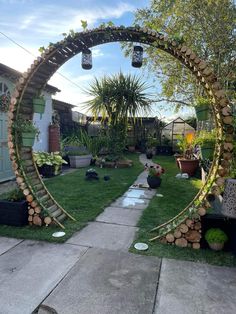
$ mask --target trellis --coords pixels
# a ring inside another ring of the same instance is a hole
[[[176,58],[190,70],[204,88],[212,101],[212,106],[217,132],[217,143],[215,149],[214,159],[206,182],[190,204],[177,215],[170,220],[152,230],[155,234],[150,240],[158,239],[171,232],[190,217],[203,213],[207,206],[205,199],[210,190],[212,193],[219,194],[224,185],[229,170],[233,147],[233,131],[231,109],[229,103],[221,86],[212,70],[205,61],[200,59],[191,49],[182,44],[155,31],[146,28],[134,27],[102,27],[91,30],[87,30],[67,37],[63,40],[55,44],[50,45],[41,56],[37,58],[28,70],[22,76],[18,81],[10,103],[9,112],[9,128],[8,139],[10,155],[17,182],[18,183],[31,207],[29,219],[31,223],[39,225],[43,223],[48,224],[55,222],[63,228],[63,220],[67,217],[74,220],[56,201],[46,188],[38,172],[32,156],[32,149],[21,146],[16,137],[13,126],[15,121],[21,116],[25,119],[33,119],[33,109],[32,100],[34,96],[39,94],[53,74],[67,61],[84,50],[98,45],[113,42],[132,42],[146,44],[162,50]]]

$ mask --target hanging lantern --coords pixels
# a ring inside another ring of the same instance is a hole
[[[140,46],[134,46],[132,58],[132,66],[138,68],[140,68],[142,66],[143,54],[143,48]]]
[[[88,70],[92,68],[92,51],[89,49],[85,49],[87,50],[82,51],[82,58],[81,62],[82,66],[83,69]]]

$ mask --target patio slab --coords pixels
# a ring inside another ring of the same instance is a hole
[[[0,237],[0,255],[1,255],[9,250],[13,248],[18,244],[24,240],[11,238],[4,237]]]
[[[134,182],[133,184],[147,184],[147,177],[148,173],[145,171],[146,172],[142,172],[137,178]]]
[[[160,264],[159,258],[141,256],[129,253],[120,252],[98,249],[89,249],[87,252],[43,303],[43,307],[39,308],[38,314],[50,314],[54,312],[47,310],[47,306],[52,309],[57,313],[70,314],[137,314],[144,314],[152,313],[158,279]]]
[[[70,238],[67,242],[71,244],[99,248],[114,250],[123,250],[127,251],[132,243],[133,239],[138,228],[129,226],[125,226],[98,222],[92,222],[85,228],[80,231]]]
[[[124,197],[138,198],[143,199],[152,199],[155,194],[156,194],[156,190],[152,190],[144,189],[135,188],[131,187],[124,195]]]
[[[142,213],[141,211],[138,211],[130,209],[126,209],[118,207],[107,207],[103,213],[99,215],[96,219],[96,221],[110,223],[129,226],[136,226],[137,223]]]
[[[235,314],[236,306],[236,268],[232,268],[213,266],[205,264],[182,261],[163,259],[159,285],[155,310],[155,314],[181,314],[185,313],[192,314],[198,314],[202,313],[213,314]]]
[[[63,244],[51,244],[43,242],[29,241],[24,241],[0,257],[0,305],[1,303],[0,313],[9,314],[30,314],[54,288],[61,280],[84,253],[86,252],[87,248]]]
[[[114,202],[109,206],[115,207],[130,208],[128,209],[142,210],[146,208],[148,206],[149,200],[145,199],[136,198],[126,197],[120,197]]]

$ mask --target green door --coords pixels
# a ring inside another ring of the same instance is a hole
[[[0,111],[0,182],[8,180],[14,178],[14,175],[12,170],[11,163],[9,156],[8,146],[7,139],[7,113],[3,112]]]

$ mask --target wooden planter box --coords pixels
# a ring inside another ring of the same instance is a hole
[[[12,226],[24,226],[28,224],[28,205],[27,201],[23,200],[23,201],[14,202],[5,200],[0,200],[0,224],[2,224]]]
[[[73,156],[69,156],[70,162],[70,167],[75,168],[80,168],[89,166],[92,158],[92,156],[90,153],[89,155]]]

